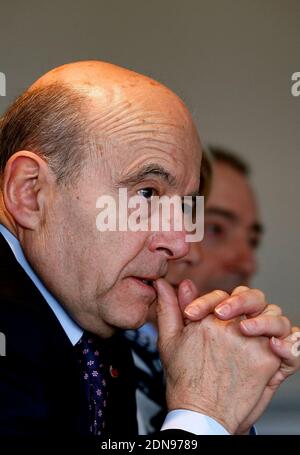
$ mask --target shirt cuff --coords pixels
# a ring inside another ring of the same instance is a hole
[[[229,435],[230,433],[220,424],[212,418],[200,413],[194,411],[188,410],[175,410],[168,413],[164,422],[161,429],[162,431],[164,430],[177,429],[182,430],[199,435]]]

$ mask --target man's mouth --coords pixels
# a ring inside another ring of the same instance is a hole
[[[155,280],[154,279],[139,277],[132,277],[140,281],[144,284],[148,286],[153,287],[153,284]]]
[[[144,286],[147,286],[148,290],[150,287],[152,290],[156,290],[155,289],[153,285],[157,278],[148,278],[142,277],[132,276],[129,278],[135,279],[133,280],[137,281]]]
[[[153,280],[143,279],[140,280],[145,284],[149,286],[152,286],[153,284]]]

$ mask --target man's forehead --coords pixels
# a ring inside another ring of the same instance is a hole
[[[109,108],[117,102],[123,101],[134,102],[138,99],[148,105],[149,109],[157,108],[172,112],[175,104],[177,104],[177,109],[180,105],[182,110],[188,112],[182,100],[173,92],[163,84],[147,76],[128,69],[107,62],[97,61],[83,61],[66,64],[53,69],[42,76],[28,89],[30,90],[37,89],[55,84],[62,84],[72,89],[83,92],[99,100],[103,109],[103,103],[107,103]]]
[[[124,178],[138,174],[135,178],[139,178],[143,175],[147,175],[152,167],[152,174],[162,177],[168,173],[170,178],[165,180],[172,180],[171,176],[177,176],[178,181],[188,177],[192,180],[194,173],[198,184],[201,155],[201,146],[197,131],[191,119],[182,119],[179,112],[175,116],[162,106],[160,111],[156,109],[152,111],[145,109],[138,102],[134,105],[122,102],[110,107],[109,115],[103,114],[98,111],[93,122],[93,128],[96,132],[96,142],[104,146],[104,155],[110,165],[114,166]]]
[[[234,204],[239,207],[246,204],[255,206],[255,197],[253,189],[247,177],[238,170],[226,163],[218,162],[213,163],[213,175],[210,200],[221,201]]]
[[[259,220],[260,216],[255,195],[247,177],[237,170],[226,164],[216,162],[213,166],[213,175],[211,192],[208,198],[206,213],[206,215],[216,215],[237,222],[242,222],[251,225],[260,224]]]
[[[164,115],[168,121],[174,121],[183,128],[189,125],[192,121],[190,114],[182,100],[171,90],[163,84],[146,76],[125,68],[105,62],[97,61],[84,61],[63,65],[50,71],[41,77],[28,90],[38,89],[56,84],[60,84],[86,95],[87,99],[94,102],[94,113],[100,117],[112,118],[109,123],[115,122],[124,112],[128,122],[137,110],[140,117],[142,112],[152,115]]]
[[[181,99],[164,85],[148,77],[127,69],[106,62],[94,61],[84,61],[69,64],[56,68],[41,77],[32,87],[33,89],[57,83],[65,84],[69,88],[79,91],[85,95],[87,100],[86,114],[90,123],[88,134],[93,142],[105,151],[109,151],[108,158],[116,169],[125,168],[132,172],[130,161],[133,168],[142,165],[147,157],[149,165],[156,163],[158,157],[161,165],[167,164],[172,170],[165,169],[171,174],[184,175],[185,179],[190,175],[190,180],[194,180],[193,174],[195,169],[200,167],[200,154],[201,146],[197,131],[190,113]]]

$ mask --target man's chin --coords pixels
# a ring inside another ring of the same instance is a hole
[[[148,323],[150,318],[151,320],[151,315],[154,311],[154,313],[156,317],[156,312],[155,308],[157,300],[156,297],[147,307],[147,308],[146,312],[142,315],[141,316],[138,320],[134,321],[134,325],[133,329],[137,329],[144,325],[147,321]],[[153,311],[150,310],[155,310]]]
[[[126,317],[118,324],[118,327],[124,330],[137,330],[147,322],[149,313],[149,309],[154,301],[150,302],[151,303],[145,302],[136,302],[132,301],[126,313]]]
[[[138,319],[132,319],[129,321],[124,322],[122,325],[122,327],[119,326],[119,330],[120,328],[123,330],[137,330],[147,322],[147,313],[146,315]]]

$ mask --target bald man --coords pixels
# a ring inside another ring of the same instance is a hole
[[[166,400],[169,411],[162,430],[180,429],[197,434],[226,434],[245,433],[266,406],[279,383],[299,366],[291,352],[291,326],[279,308],[268,304],[262,292],[246,288],[236,288],[230,297],[226,292],[216,291],[198,300],[190,281],[179,284],[179,298],[164,278],[170,261],[180,258],[189,252],[185,229],[151,230],[110,229],[99,232],[97,222],[99,196],[105,195],[116,201],[120,188],[150,204],[154,195],[176,196],[196,195],[198,191],[201,147],[195,126],[184,103],[166,87],[146,77],[108,63],[96,62],[79,62],[56,68],[41,78],[14,103],[1,120],[0,153],[0,223],[1,279],[0,292],[0,331],[5,334],[7,345],[6,357],[1,359],[0,390],[0,435],[67,436],[71,440],[78,436],[131,437],[136,434],[133,370],[130,352],[120,334],[121,329],[136,329],[144,323],[151,303],[157,300],[161,355],[167,378]]]

